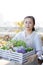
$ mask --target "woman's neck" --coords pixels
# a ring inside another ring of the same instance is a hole
[[[32,32],[32,30],[25,30],[25,35],[27,36],[31,34]]]

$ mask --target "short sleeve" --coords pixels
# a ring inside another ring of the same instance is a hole
[[[41,51],[42,49],[42,44],[41,37],[37,34],[34,39],[34,42],[36,51]]]

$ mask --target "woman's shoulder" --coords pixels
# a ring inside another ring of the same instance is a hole
[[[39,36],[38,32],[34,31],[33,30],[33,35],[38,36]]]
[[[34,38],[40,38],[40,34],[37,33],[39,32],[34,31],[33,36],[34,34]]]
[[[23,33],[23,31],[18,33],[13,37],[12,41],[13,40],[16,39],[20,39]]]

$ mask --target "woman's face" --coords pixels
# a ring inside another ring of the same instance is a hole
[[[24,25],[26,29],[31,30],[32,30],[34,26],[33,19],[29,18],[25,18],[27,19],[24,19]]]

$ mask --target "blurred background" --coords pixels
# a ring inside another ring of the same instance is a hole
[[[19,32],[23,30],[24,25],[23,24],[23,20],[25,16],[31,15],[35,17],[36,22],[35,26],[36,32],[38,32],[39,35],[40,33],[43,37],[43,0],[0,0],[0,37],[2,37],[2,36],[7,34],[11,35],[15,34],[14,35]]]
[[[43,0],[0,0],[0,49],[3,45],[4,48],[4,45],[9,44],[8,47],[13,46],[11,45],[10,45],[9,41],[18,33],[24,30],[24,25],[23,20],[25,16],[34,16],[35,18],[36,24],[35,25],[35,29],[37,33],[41,36],[42,44],[43,45]],[[42,53],[43,51],[43,46],[42,47]],[[3,63],[7,63],[5,62],[3,62],[2,60]],[[6,46],[6,48],[7,48],[7,47]],[[6,56],[6,55],[5,54],[5,56]],[[1,65],[2,65],[2,64],[1,63]],[[0,62],[1,62],[1,61],[0,61]]]

